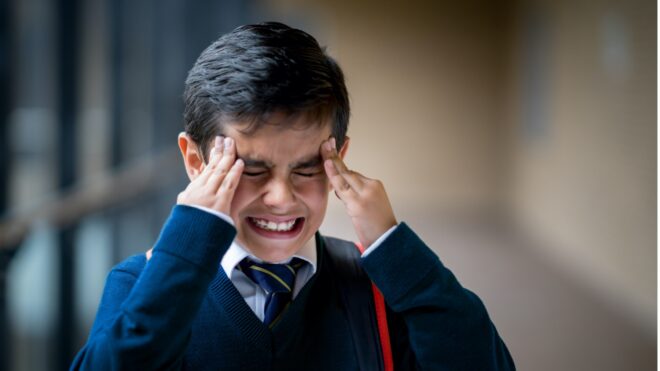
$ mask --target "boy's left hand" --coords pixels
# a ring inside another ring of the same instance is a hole
[[[324,161],[324,168],[337,197],[343,202],[352,221],[358,237],[362,245],[366,249],[384,233],[397,224],[392,208],[383,185],[381,181],[368,178],[357,172],[348,169],[338,154],[335,139],[331,138],[321,144],[321,154]]]

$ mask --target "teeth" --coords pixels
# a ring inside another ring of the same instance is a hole
[[[286,222],[278,223],[261,219],[254,218],[250,218],[253,223],[259,227],[266,230],[273,231],[290,231],[295,224],[296,219]]]

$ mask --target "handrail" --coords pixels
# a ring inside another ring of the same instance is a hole
[[[21,243],[30,230],[35,221],[44,220],[58,228],[62,228],[78,222],[85,217],[114,205],[122,204],[133,199],[181,179],[180,167],[174,164],[180,164],[179,149],[174,146],[152,154],[146,155],[131,162],[114,171],[106,171],[83,180],[72,187],[68,190],[51,194],[37,205],[9,212],[0,219],[0,251],[7,249],[14,249]]]

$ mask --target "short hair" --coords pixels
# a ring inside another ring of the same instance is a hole
[[[208,145],[215,136],[223,134],[223,126],[232,121],[250,122],[249,130],[257,130],[263,123],[268,114],[278,111],[291,115],[306,114],[320,124],[332,118],[332,133],[340,149],[345,140],[350,113],[349,99],[342,70],[310,34],[275,21],[257,24],[241,26],[222,36],[202,52],[189,73],[185,83],[184,98],[184,129],[197,144],[206,160]]]

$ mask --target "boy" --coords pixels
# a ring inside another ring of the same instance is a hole
[[[181,194],[153,249],[143,255],[131,257],[111,270],[89,340],[75,359],[71,369],[318,370],[364,370],[395,369],[514,370],[512,359],[478,298],[462,286],[406,224],[396,220],[382,184],[348,169],[342,160],[348,148],[347,128],[349,113],[348,97],[341,70],[310,35],[277,22],[240,27],[216,41],[200,55],[185,83],[185,132],[179,135],[178,142],[190,183]],[[361,256],[352,244],[318,234],[331,190],[343,201],[365,252]],[[386,317],[377,318],[371,282],[381,291],[386,303]],[[390,339],[381,329],[386,321]]]

